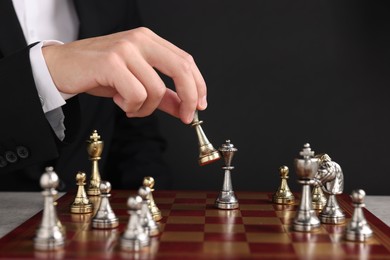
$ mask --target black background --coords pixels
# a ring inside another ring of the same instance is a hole
[[[304,143],[309,142],[316,153],[328,153],[343,169],[345,180],[345,193],[350,193],[353,189],[362,188],[370,195],[389,194],[390,154],[390,106],[388,90],[389,84],[389,36],[390,32],[388,4],[371,1],[277,1],[273,0],[265,1],[193,1],[171,0],[161,1],[141,0],[139,5],[144,25],[193,55],[208,85],[208,109],[198,115],[205,122],[202,126],[209,140],[218,148],[228,138],[239,149],[233,160],[233,186],[235,190],[276,191],[280,182],[278,168],[283,164],[290,168],[289,186],[294,191],[300,191],[293,167],[293,161],[298,155]],[[222,161],[202,167],[198,165],[198,142],[194,129],[161,112],[157,112],[161,123],[162,131],[168,141],[167,161],[173,170],[173,189],[220,190],[223,181]],[[167,79],[168,86],[173,84]]]

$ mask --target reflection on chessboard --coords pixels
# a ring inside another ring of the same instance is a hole
[[[390,228],[369,212],[364,210],[368,222],[373,230],[374,234],[366,243],[350,242],[345,239],[345,224],[338,225],[322,224],[316,232],[298,232],[292,230],[292,223],[298,206],[297,203],[289,205],[272,204],[272,193],[246,192],[236,192],[240,202],[240,208],[235,210],[224,210],[216,209],[214,205],[218,192],[155,191],[154,195],[156,203],[161,211],[162,219],[158,222],[161,231],[160,235],[152,240],[151,246],[138,252],[126,251],[121,250],[119,239],[126,227],[129,218],[126,202],[129,196],[134,196],[137,192],[121,191],[112,190],[110,203],[119,219],[119,225],[117,229],[100,230],[91,228],[90,218],[82,214],[70,214],[69,205],[73,202],[75,194],[66,194],[58,200],[58,215],[66,230],[66,244],[62,251],[56,252],[38,252],[34,249],[32,239],[42,216],[40,212],[0,240],[0,256],[6,258],[29,258],[54,255],[65,258],[77,258],[81,257],[92,258],[149,258],[153,257],[171,259],[187,258],[198,259],[233,257],[245,259],[266,257],[303,259],[308,258],[315,259],[325,257],[332,259],[355,258],[359,259],[384,258],[390,256]],[[341,195],[338,202],[346,215],[347,223],[351,218],[354,209],[349,196]],[[301,197],[296,193],[297,200]]]

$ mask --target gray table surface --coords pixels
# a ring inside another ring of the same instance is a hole
[[[43,204],[43,200],[41,194],[38,192],[0,192],[0,238],[2,237],[41,210],[42,210]],[[365,200],[367,209],[389,226],[390,226],[390,196],[367,196]]]

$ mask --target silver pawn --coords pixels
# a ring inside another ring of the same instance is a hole
[[[300,153],[303,159],[295,159],[294,161],[296,172],[298,176],[298,183],[302,184],[302,191],[301,200],[293,222],[293,230],[307,232],[320,228],[320,222],[315,212],[312,207],[311,185],[314,184],[313,178],[318,168],[318,160],[315,158],[313,158],[314,154],[310,147],[310,144],[306,143]]]
[[[54,198],[58,193],[55,188],[57,188],[59,181],[58,175],[53,171],[53,167],[46,167],[45,171],[40,179],[40,184],[43,190],[42,194],[44,198],[43,218],[34,238],[34,245],[35,249],[40,250],[54,250],[63,248],[65,243],[65,236],[63,228],[58,218],[54,203]]]
[[[118,227],[119,223],[119,219],[118,218],[115,214],[110,205],[109,200],[111,188],[111,184],[107,181],[101,181],[100,186],[99,184],[100,194],[100,198],[101,198],[99,206],[95,216],[92,219],[92,226],[93,228],[102,229],[109,229]]]
[[[127,205],[129,209],[128,213],[130,214],[128,224],[121,238],[121,248],[124,250],[130,250],[137,251],[144,247],[148,246],[150,243],[150,239],[149,235],[145,229],[144,230],[143,224],[141,220],[141,209],[143,205],[143,200],[139,195],[134,197],[129,197],[128,202],[127,200]]]
[[[230,143],[230,140],[226,140],[226,143],[221,145],[223,146],[219,149],[225,161],[225,166],[221,168],[225,170],[223,185],[222,189],[219,194],[215,202],[215,206],[220,209],[236,209],[240,206],[237,198],[233,190],[231,178],[231,172],[234,168],[234,166],[231,166],[231,162],[234,155],[238,150],[234,145]]]
[[[363,211],[363,207],[365,207],[364,200],[365,195],[366,195],[364,190],[358,189],[360,190],[354,190],[351,195],[352,200],[354,208],[354,211],[351,220],[346,227],[346,239],[351,241],[355,241],[364,242],[373,235],[373,232],[366,220]]]
[[[142,198],[142,205],[140,213],[141,221],[145,229],[151,237],[152,236],[156,236],[160,233],[159,228],[156,222],[153,218],[151,211],[149,207],[149,203],[148,198],[151,192],[151,190],[149,187],[141,186],[138,191],[138,195]]]

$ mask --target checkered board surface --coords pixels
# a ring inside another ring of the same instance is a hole
[[[240,205],[240,210],[221,210],[214,208],[214,201],[218,194],[214,192],[180,191],[154,191],[154,198],[163,215],[163,219],[159,221],[161,232],[159,236],[152,239],[151,246],[139,252],[128,252],[121,250],[119,239],[126,226],[128,219],[126,204],[127,198],[135,193],[123,191],[113,191],[110,199],[112,208],[120,220],[119,228],[111,230],[100,230],[92,229],[90,223],[91,215],[73,214],[69,213],[69,206],[73,201],[75,195],[71,193],[65,195],[58,200],[58,216],[66,230],[66,245],[63,250],[48,252],[35,251],[33,247],[33,239],[42,217],[42,212],[32,217],[0,240],[0,258],[56,258],[73,259],[77,258],[100,259],[257,259],[265,259],[390,259],[390,228],[368,211],[363,211],[374,232],[374,237],[364,243],[344,241],[345,225],[322,225],[318,231],[309,233],[292,231],[291,226],[299,201],[294,205],[279,205],[271,203],[271,193],[247,192],[236,192]],[[342,194],[338,199],[349,221],[353,210],[350,198]]]

